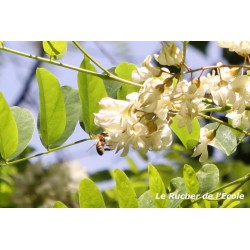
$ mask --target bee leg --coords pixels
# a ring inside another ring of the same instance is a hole
[[[109,148],[104,148],[104,151],[111,151],[111,149]]]

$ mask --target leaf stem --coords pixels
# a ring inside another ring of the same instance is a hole
[[[93,58],[82,48],[78,42],[74,41],[71,42],[87,57],[97,66],[101,69],[109,76],[110,76],[113,74],[110,72],[101,65]]]
[[[182,81],[184,76],[184,71],[186,67],[185,65],[186,55],[186,51],[188,42],[186,41],[184,41],[183,44],[183,59],[181,67],[179,81]]]
[[[44,152],[33,155],[20,159],[8,162],[3,163],[2,165],[11,165],[15,164],[32,159],[33,158],[37,157],[54,152],[71,146],[87,141],[93,139],[91,138],[87,138],[85,139],[79,140],[69,144],[54,148]]]
[[[228,107],[224,107],[226,108],[220,107],[215,107],[213,108],[208,108],[201,111],[204,112],[226,112],[224,111],[231,109]]]
[[[199,116],[209,120],[212,120],[226,126],[238,131],[245,134],[245,135],[250,136],[250,133],[244,130],[242,130],[238,128],[234,128],[232,125],[222,121],[222,120],[219,119],[212,116],[207,115],[200,113],[197,115]]]
[[[220,66],[216,65],[210,65],[212,66],[207,66],[195,69],[192,69],[188,70],[182,74],[186,74],[195,72],[199,71],[203,71],[211,69],[216,69],[225,67],[232,68],[236,67],[239,68],[243,68],[250,69],[250,65],[218,65]]]
[[[246,183],[246,182],[250,180],[250,173],[249,173],[243,177],[240,178],[234,181],[224,185],[220,187],[209,192],[207,193],[209,194],[213,194],[221,190],[236,184],[240,183],[237,187],[237,189],[235,187],[233,190],[234,192]],[[194,203],[195,203],[201,200],[202,198],[203,200],[203,196],[200,197],[192,201],[186,206],[184,207],[188,207]],[[230,193],[232,193],[231,191]]]
[[[10,53],[25,57],[43,62],[62,67],[76,71],[81,72],[82,72],[96,76],[101,78],[105,80],[110,79],[110,80],[114,80],[130,85],[140,87],[142,87],[142,85],[137,83],[132,82],[113,75],[108,75],[95,72],[77,67],[59,62],[51,59],[48,59],[30,54],[19,51],[12,49],[6,47],[0,46],[0,50]]]

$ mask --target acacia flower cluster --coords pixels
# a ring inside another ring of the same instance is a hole
[[[194,118],[196,117],[210,105],[223,108],[228,111],[226,117],[232,120],[232,126],[236,128],[243,124],[246,129],[250,129],[250,111],[247,110],[250,106],[250,77],[246,75],[239,75],[241,69],[233,67],[226,67],[221,63],[217,63],[217,69],[206,75],[203,75],[190,81],[185,79],[181,80],[164,67],[154,67],[151,62],[151,56],[147,56],[141,68],[137,68],[132,74],[132,79],[136,82],[143,83],[139,92],[130,93],[125,100],[118,100],[110,98],[105,98],[100,101],[100,112],[95,114],[95,123],[102,128],[108,134],[107,143],[111,149],[116,149],[117,152],[123,150],[121,155],[124,156],[128,153],[130,144],[134,149],[144,152],[151,150],[160,150],[169,147],[172,143],[172,133],[170,125],[172,119],[177,119],[179,129],[186,127],[190,134],[192,131]],[[172,65],[178,67],[184,65],[183,52],[172,42],[164,45],[159,55],[155,55],[155,59],[163,66],[168,66]],[[193,157],[200,155],[200,162],[206,161],[208,157],[207,146],[214,145],[215,135],[215,131],[209,131],[205,128],[201,128],[199,144],[195,147]],[[247,42],[234,43],[218,42],[219,45],[242,54],[250,52],[250,47]]]
[[[250,54],[250,41],[220,41],[216,43],[223,48],[228,48],[230,52],[231,51],[235,52],[244,57]]]

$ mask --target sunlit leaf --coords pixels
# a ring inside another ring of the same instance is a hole
[[[138,202],[135,191],[134,190],[130,181],[126,175],[123,171],[119,169],[115,169],[113,173],[116,184],[116,188],[117,192],[119,207],[122,208],[137,208],[138,206]]]
[[[53,206],[53,208],[68,208],[64,203],[60,201],[56,201]]]
[[[228,156],[232,154],[236,150],[237,146],[237,139],[235,133],[231,130],[234,130],[224,125],[220,125],[219,128],[218,127],[219,124],[217,123],[211,123],[204,126],[210,130],[214,129],[218,128],[216,132],[214,147],[215,147],[223,152]]]
[[[240,200],[234,200],[236,199],[232,197],[235,195],[236,196],[242,193],[242,190],[240,189],[238,190],[237,190],[231,194],[230,198],[225,199],[220,207],[221,208],[232,208],[238,205],[239,203],[240,205]]]
[[[154,208],[156,207],[153,200],[150,190],[148,190],[142,194],[139,198],[138,200],[139,206],[139,208]]]
[[[9,160],[13,159],[22,153],[28,145],[33,136],[35,123],[34,122],[34,118],[32,114],[29,110],[18,107],[12,107],[11,110],[15,119],[16,124],[18,129],[18,146],[15,152],[10,156]]]
[[[216,188],[219,182],[219,171],[216,165],[212,164],[206,164],[202,166],[202,167],[196,174],[199,181],[199,194],[204,194],[209,192]]]
[[[39,101],[40,107],[39,114],[39,129],[41,140],[43,144],[46,148],[50,148],[50,146],[56,143],[60,139],[64,132],[66,124],[66,116],[65,105],[61,87],[60,86],[59,82],[55,76],[47,70],[43,68],[38,68],[36,72],[39,88]]]
[[[63,41],[43,41],[43,48],[45,52],[49,57],[59,59],[63,57],[66,54],[67,50],[67,42]]]
[[[126,160],[132,172],[135,174],[139,172],[139,169],[135,162],[132,158],[127,157]]]
[[[93,181],[87,178],[81,181],[79,187],[79,203],[81,208],[105,208],[105,204],[103,198],[103,197],[100,191],[96,185]]]
[[[185,182],[186,189],[189,194],[196,194],[198,192],[199,188],[199,183],[198,179],[194,170],[190,165],[186,164],[185,163],[183,170],[183,175]]]
[[[124,62],[122,62],[116,67],[115,72],[118,76],[126,80],[132,81],[132,71],[136,69],[136,65],[130,63]],[[139,88],[139,87],[134,86],[123,83],[121,87],[118,91],[117,94],[117,98],[125,100],[127,95],[133,92],[138,92]]]
[[[166,208],[168,203],[168,195],[167,197],[166,189],[160,175],[155,167],[150,164],[148,164],[149,181],[149,185],[152,198],[154,203],[156,207],[161,208]]]
[[[2,93],[0,91],[0,153],[2,158],[6,160],[15,152],[18,146],[18,129],[12,112]]]
[[[82,114],[84,126],[85,131],[90,134],[99,128],[94,123],[94,113],[98,112],[100,108],[99,106],[99,102],[102,98],[107,97],[107,93],[102,79],[98,77],[97,77],[83,72],[79,72],[78,75],[78,83],[79,93],[82,110]],[[85,57],[80,66],[82,68],[92,71],[97,72],[94,66],[92,65],[87,57]]]
[[[168,196],[169,196],[169,200],[168,205],[169,208],[176,208],[180,206],[183,201],[184,200],[180,198],[179,199],[180,195],[185,195],[187,192],[185,184],[184,178],[178,177],[173,179],[172,179],[170,183],[171,191]]]
[[[200,132],[200,126],[199,122],[197,118],[194,118],[192,122],[192,131],[190,134],[189,132],[187,128],[187,127],[178,128],[178,119],[174,118],[173,117],[173,121],[170,126],[170,127],[183,144],[187,149],[193,149],[197,144],[199,140]]]
[[[58,141],[50,147],[57,147],[61,145],[71,136],[75,129],[77,122],[78,122],[81,109],[81,105],[80,104],[78,90],[74,89],[69,86],[62,86],[62,91],[64,99],[66,112],[66,126],[64,132]]]

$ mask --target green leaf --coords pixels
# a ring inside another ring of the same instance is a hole
[[[67,50],[67,42],[63,41],[43,41],[43,48],[45,52],[48,56],[56,59],[60,59],[61,58],[66,54]]]
[[[79,115],[81,110],[81,106],[80,104],[78,90],[74,89],[69,86],[62,86],[62,91],[64,99],[66,112],[66,126],[64,132],[58,141],[50,147],[57,147],[61,145],[71,136],[75,129],[77,123],[79,119]]]
[[[0,48],[2,48],[4,46],[3,41],[0,41]]]
[[[174,116],[173,121],[170,126],[170,127],[183,144],[187,149],[193,149],[197,144],[199,140],[200,132],[200,126],[199,122],[197,118],[194,118],[192,122],[192,131],[193,132],[189,133],[187,127],[178,128],[178,121]]]
[[[12,112],[2,93],[0,91],[0,153],[3,159],[7,160],[16,150],[18,146],[18,129]]]
[[[160,175],[155,167],[150,164],[148,164],[149,181],[149,185],[152,198],[156,207],[159,208],[167,208],[168,198],[165,187]],[[161,197],[163,198],[160,198]]]
[[[39,88],[39,100],[40,104],[39,117],[39,126],[38,124],[41,140],[44,146],[48,149],[60,139],[64,132],[66,124],[66,116],[65,105],[61,87],[60,86],[59,82],[55,76],[47,70],[43,68],[38,68],[36,72]]]
[[[53,206],[52,208],[68,208],[64,203],[60,201],[56,201]]]
[[[34,122],[34,118],[32,114],[29,110],[18,107],[12,107],[11,110],[13,114],[17,126],[18,132],[18,146],[15,152],[9,157],[9,161],[15,158],[23,152],[28,145],[33,136],[35,123]]]
[[[117,192],[119,207],[122,208],[137,208],[138,206],[138,202],[135,191],[134,190],[130,181],[126,175],[123,171],[119,169],[115,169],[113,173],[116,184],[116,188]]]
[[[126,160],[128,164],[131,171],[135,174],[139,173],[140,171],[138,167],[133,159],[129,157],[127,157]]]
[[[108,96],[114,99],[117,99],[117,91],[121,88],[122,84],[120,82],[113,80],[108,79],[104,79],[103,81],[105,86],[106,91]],[[115,75],[116,75],[115,71],[115,67],[112,68],[107,70],[110,72]]]
[[[242,202],[238,201],[233,201],[233,202],[229,204],[226,208],[233,208],[240,204]]]
[[[183,174],[185,182],[186,189],[189,194],[196,194],[198,192],[199,188],[199,183],[198,179],[194,170],[190,165],[186,164],[185,163],[183,170]]]
[[[155,208],[155,206],[150,190],[148,190],[142,194],[139,198],[138,200],[139,206],[139,208]]]
[[[80,100],[81,103],[83,120],[85,131],[90,134],[99,128],[94,124],[94,113],[98,112],[100,108],[99,106],[99,102],[102,98],[107,97],[107,94],[105,89],[104,84],[102,79],[92,75],[83,72],[79,72],[78,75],[78,84]],[[80,66],[82,68],[92,71],[97,72],[94,66],[92,65],[87,57],[85,57]]]
[[[205,127],[209,129],[210,130],[214,129],[218,128],[216,132],[214,147],[215,147],[223,152],[228,156],[232,154],[236,150],[237,146],[237,138],[234,132],[231,130],[234,130],[224,125],[220,125],[219,128],[218,127],[219,124],[217,123],[211,123],[205,126]]]
[[[168,207],[171,208],[176,208],[180,206],[183,201],[183,199],[178,199],[178,196],[181,195],[185,195],[187,192],[185,184],[185,182],[184,178],[178,177],[173,179],[170,182],[171,191],[174,190],[174,191],[169,194],[169,200]]]
[[[219,182],[219,171],[216,165],[212,164],[206,164],[202,166],[202,167],[196,174],[199,181],[199,192],[197,193],[201,194],[201,195],[209,192],[216,188]]]
[[[105,208],[105,204],[103,198],[103,197],[100,191],[96,185],[93,181],[87,178],[81,181],[79,187],[79,203],[81,208]]]
[[[231,194],[230,198],[225,199],[220,207],[221,208],[232,208],[238,205],[239,203],[240,205],[240,203],[239,199],[238,201],[232,198],[232,195],[238,196],[237,195],[242,193],[242,190],[240,189],[238,190],[237,190]]]
[[[115,72],[118,76],[122,78],[127,80],[132,81],[132,71],[136,69],[136,65],[129,63],[126,62],[122,62],[116,67]],[[126,84],[123,83],[121,88],[118,90],[117,94],[117,98],[119,99],[126,100],[126,96],[131,93],[134,92],[138,92],[139,88],[139,87],[134,86]]]

